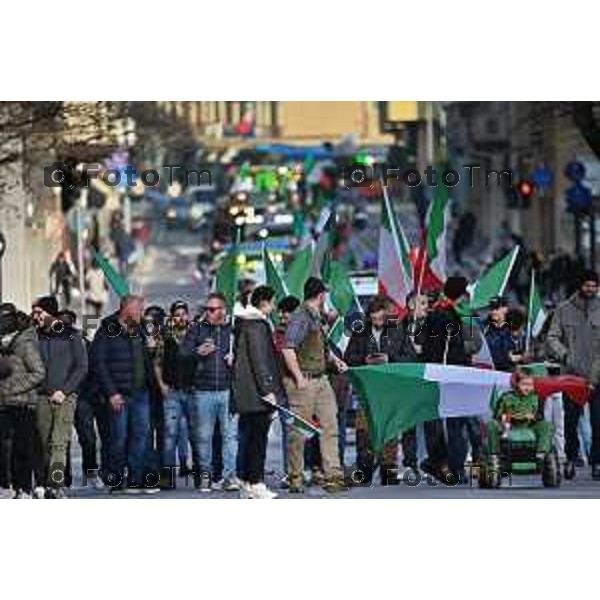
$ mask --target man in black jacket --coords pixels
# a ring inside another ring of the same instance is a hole
[[[459,275],[447,279],[444,288],[444,295],[433,307],[425,322],[425,342],[422,355],[423,362],[469,366],[472,361],[472,356],[480,350],[482,341],[479,325],[473,317],[462,318],[457,307],[460,301],[467,296],[467,280]],[[444,464],[443,449],[443,431],[440,426],[438,434],[439,438],[434,445],[440,449],[434,465],[428,470],[450,485],[467,482],[464,466],[468,450],[466,431],[469,419],[462,417],[446,418],[447,442],[447,464]],[[428,455],[430,445],[435,441],[430,438],[428,442]]]
[[[200,323],[191,326],[180,348],[181,356],[196,357],[197,361],[192,384],[194,392],[191,413],[194,460],[194,469],[199,476],[197,484],[201,492],[211,492],[213,475],[212,470],[212,440],[216,421],[220,424],[223,452],[223,480],[222,488],[226,491],[235,491],[239,489],[239,483],[236,476],[237,426],[230,412],[231,369],[233,360],[231,349],[232,335],[231,325],[227,321],[226,300],[222,294],[216,292],[208,295],[204,317]]]
[[[58,319],[58,302],[54,296],[47,296],[39,299],[36,303],[38,318],[42,325],[38,332],[40,352],[46,368],[46,378],[40,389],[40,398],[36,408],[36,424],[40,444],[36,477],[37,481],[36,496],[40,498],[60,498],[64,496],[63,490],[66,476],[67,452],[73,429],[76,401],[79,388],[87,373],[88,363],[86,350],[81,334],[65,322]]]
[[[185,476],[189,474],[187,464],[187,453],[189,442],[189,432],[191,428],[190,411],[193,396],[192,391],[193,381],[197,358],[193,355],[184,356],[178,351],[188,331],[189,321],[188,305],[182,301],[176,301],[170,307],[170,322],[165,332],[159,359],[159,370],[157,374],[163,395],[163,420],[164,426],[162,459],[163,479],[168,476],[170,487],[174,487],[176,480],[174,473],[179,456],[180,475]]]
[[[276,404],[282,397],[284,392],[274,340],[268,318],[274,308],[275,291],[267,286],[259,286],[252,293],[249,306],[242,317],[236,321],[236,337],[233,388],[234,409],[240,416],[239,422],[241,463],[244,469],[240,474],[244,484],[242,492],[243,497],[258,499],[271,499],[278,496],[264,485],[264,469],[269,431],[273,409],[268,403]]]
[[[140,327],[145,299],[134,294],[122,298],[119,312],[104,320],[93,341],[90,354],[90,362],[94,377],[103,395],[109,402],[109,433],[108,468],[103,477],[113,492],[124,490],[124,469],[128,467],[128,493],[151,493],[159,491],[157,473],[149,475],[150,449],[150,392],[155,384],[153,364]]]
[[[345,353],[344,359],[349,366],[356,366],[399,362],[403,359],[402,348],[404,341],[402,334],[403,330],[399,328],[397,320],[391,321],[388,316],[388,303],[386,297],[378,296],[373,299],[367,310],[367,317],[363,327],[359,327],[352,335]],[[377,462],[369,447],[369,436],[366,416],[361,408],[358,412],[356,419],[356,432],[357,460],[360,471],[366,477],[366,481],[370,481]],[[398,470],[397,466],[398,440],[386,444],[379,461],[382,486],[392,483],[398,483]]]

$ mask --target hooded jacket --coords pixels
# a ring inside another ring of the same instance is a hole
[[[7,406],[35,406],[38,399],[38,388],[45,379],[45,368],[40,354],[37,336],[34,326],[28,325],[4,336],[0,340],[0,353],[9,365],[8,376],[0,381],[0,405]]]
[[[46,332],[42,331],[38,332],[40,352],[46,368],[46,376],[40,390],[42,393],[50,395],[59,390],[68,395],[77,392],[87,373],[88,365],[86,348],[80,332],[70,327],[66,326],[63,332]]]
[[[233,411],[242,414],[260,412],[268,412],[272,409],[260,398],[272,393],[277,397],[281,397],[283,389],[276,348],[270,323],[263,314],[254,308],[244,310],[244,316],[236,318],[234,352],[235,360],[233,370]]]

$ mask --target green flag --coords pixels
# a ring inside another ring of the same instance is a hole
[[[345,330],[345,321],[344,317],[340,315],[336,320],[329,331],[328,337],[328,341],[335,346],[343,357],[349,342],[349,336]]]
[[[289,295],[287,286],[273,262],[265,244],[263,244],[263,259],[265,267],[266,284],[275,290],[276,294],[276,300],[279,301],[283,298]]]
[[[331,261],[329,268],[328,278],[324,280],[330,290],[329,294],[331,302],[338,313],[343,316],[356,304],[354,290],[346,269],[343,264],[338,261]]]
[[[107,281],[115,293],[120,297],[127,295],[130,293],[129,285],[126,279],[121,275],[117,271],[103,254],[98,251],[92,250],[94,259],[100,268],[102,270]]]
[[[233,249],[224,256],[217,270],[215,280],[215,290],[224,295],[226,299],[227,308],[231,311],[233,308],[237,294],[237,287],[238,267],[237,262],[238,254],[236,249]]]
[[[503,295],[519,251],[519,246],[517,246],[504,257],[489,268],[478,281],[473,284],[470,291],[471,299],[469,305],[472,310],[477,310],[488,306],[493,298],[499,296]]]
[[[328,280],[330,276],[331,260],[331,251],[334,241],[336,217],[335,211],[325,207],[319,220],[325,216],[325,223],[317,241],[313,257],[311,272],[312,276],[321,278],[324,280]]]
[[[310,277],[314,251],[312,241],[296,254],[296,256],[287,269],[285,280],[289,294],[294,296],[303,301],[303,291],[306,280]]]
[[[535,282],[535,271],[532,270],[531,279],[530,293],[528,305],[527,341],[527,345],[529,345],[531,339],[537,337],[540,333],[546,319],[543,303]]]

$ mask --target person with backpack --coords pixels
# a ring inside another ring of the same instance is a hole
[[[33,482],[35,427],[35,408],[38,401],[38,388],[44,380],[46,375],[44,364],[40,354],[36,332],[29,318],[12,304],[4,303],[0,305],[0,462],[3,466],[3,479],[0,483],[3,487],[12,487],[15,499],[28,499],[32,498]]]

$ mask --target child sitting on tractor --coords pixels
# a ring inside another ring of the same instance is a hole
[[[494,419],[487,423],[487,429],[488,451],[491,456],[500,454],[501,448],[501,439],[510,437],[510,430],[518,428],[528,428],[533,431],[536,441],[536,453],[538,461],[543,462],[546,455],[552,448],[552,425],[543,419],[544,412],[539,398],[534,389],[534,380],[532,375],[523,369],[514,373],[511,380],[512,390],[501,395],[497,402],[494,413]]]

